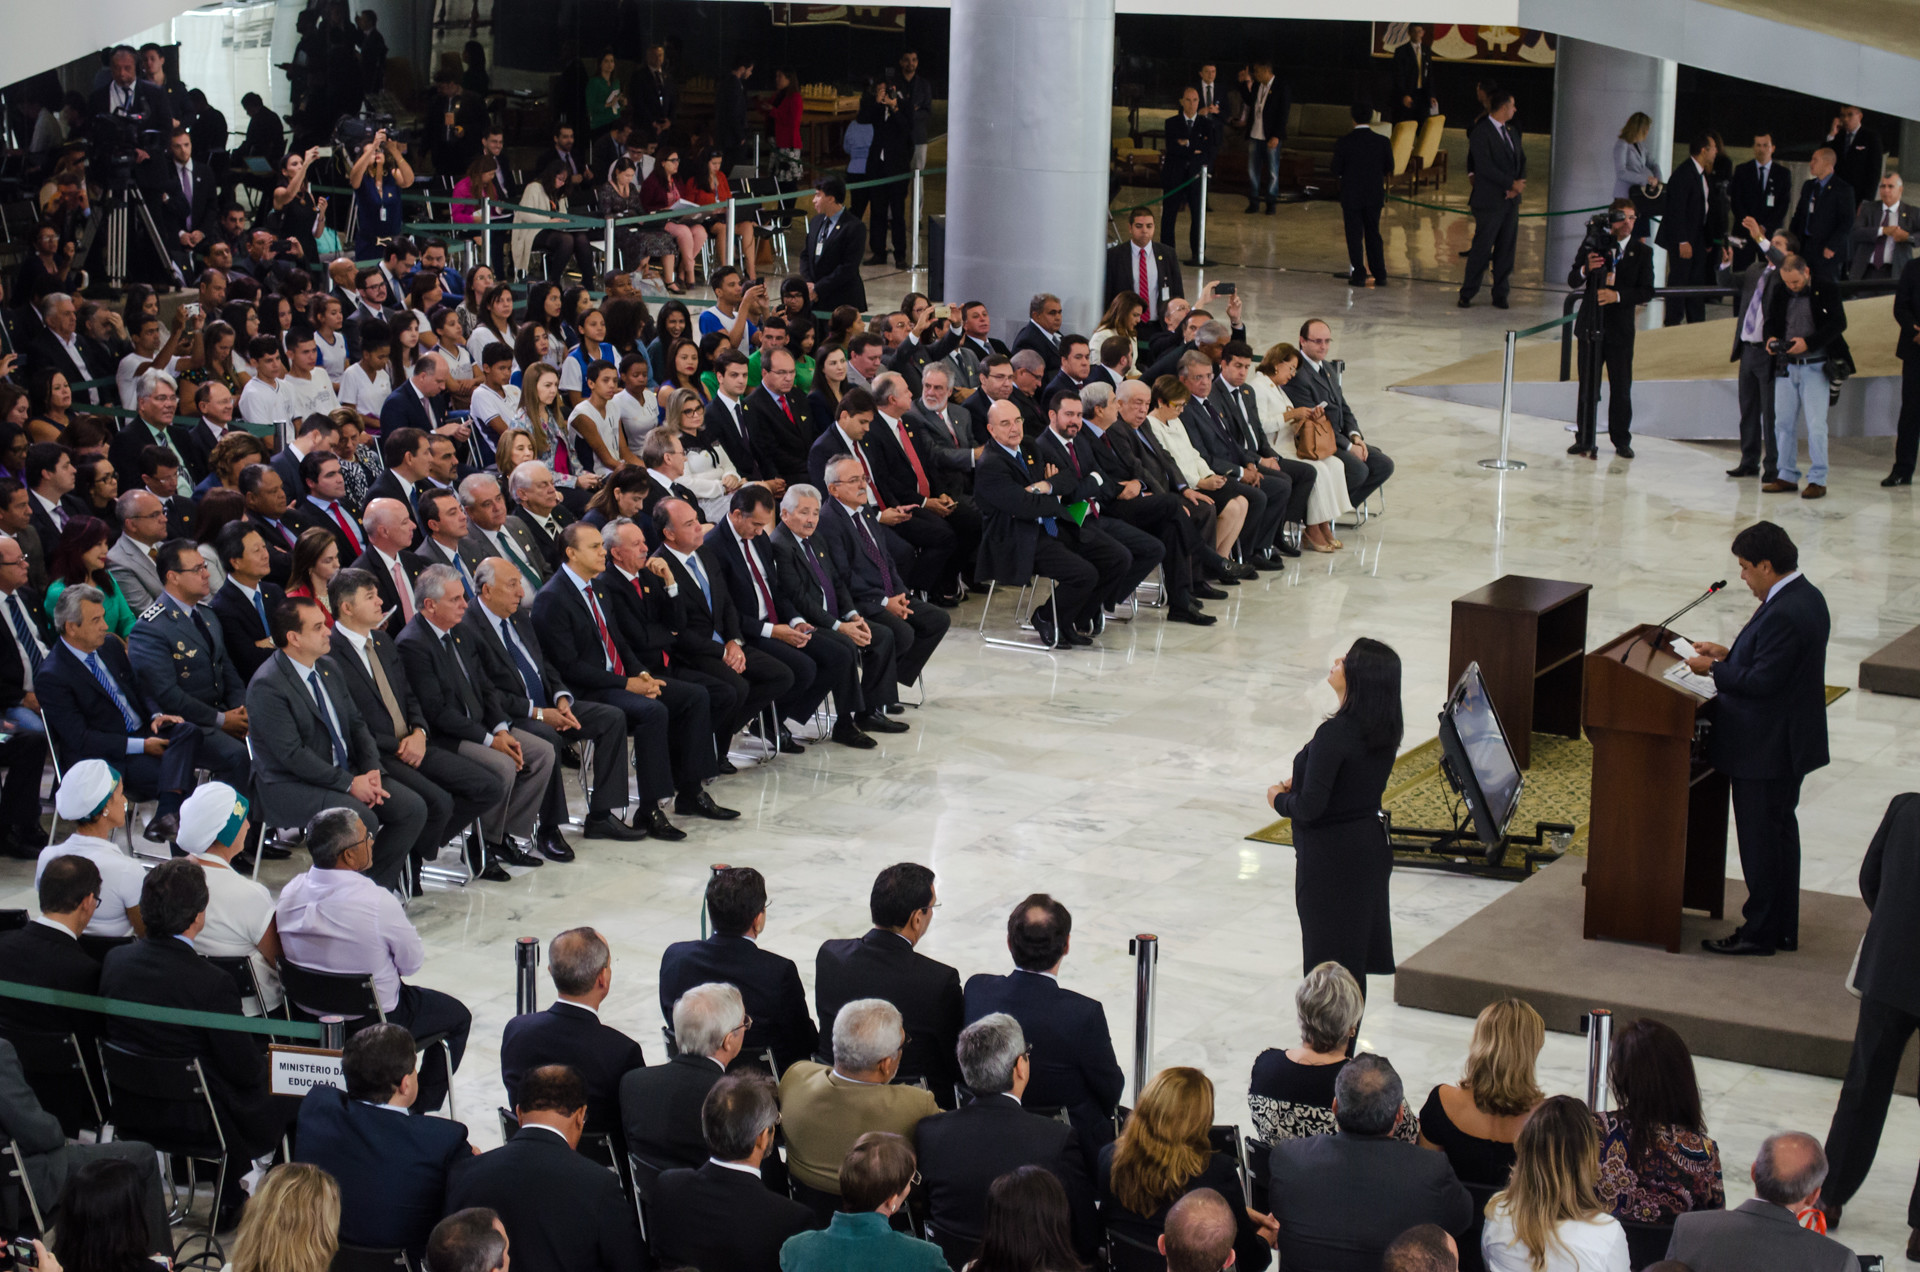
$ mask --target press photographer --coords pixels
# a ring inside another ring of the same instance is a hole
[[[1636,215],[1631,199],[1619,198],[1591,220],[1568,277],[1568,286],[1586,288],[1575,322],[1580,380],[1575,440],[1566,453],[1597,459],[1596,430],[1602,366],[1611,390],[1609,405],[1609,435],[1618,456],[1631,459],[1631,390],[1636,308],[1653,298],[1653,270],[1651,250],[1644,241],[1632,238]]]

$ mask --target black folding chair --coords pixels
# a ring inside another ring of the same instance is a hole
[[[329,1266],[329,1272],[413,1272],[413,1265],[403,1248],[375,1248],[356,1246],[341,1241]]]
[[[1628,1241],[1630,1267],[1635,1272],[1665,1259],[1674,1231],[1674,1225],[1621,1220]]]
[[[217,1162],[213,1201],[208,1210],[208,1231],[214,1227],[228,1172],[228,1148],[199,1059],[149,1056],[101,1040],[98,1046],[117,1138],[145,1141],[164,1157],[177,1156],[187,1159],[188,1195],[184,1210],[190,1210],[197,1187],[196,1163]]]
[[[23,909],[0,909],[0,933],[22,929],[27,926],[31,918],[30,912]]]
[[[1166,1260],[1155,1247],[1110,1227],[1106,1231],[1109,1272],[1165,1272]]]
[[[0,1027],[0,1035],[14,1047],[26,1079],[43,1108],[58,1117],[67,1136],[73,1139],[81,1129],[100,1129],[106,1121],[105,1107],[93,1080],[95,1070],[91,1070],[79,1034]]]
[[[648,1220],[648,1213],[653,1189],[660,1175],[670,1167],[650,1160],[629,1149],[626,1156],[636,1218],[644,1240],[651,1243]]]
[[[6,1179],[11,1186],[0,1213],[0,1220],[4,1220],[10,1232],[24,1232],[23,1220],[30,1219],[34,1230],[43,1241],[50,1240],[45,1214],[35,1194],[25,1168],[24,1154],[17,1141],[9,1137],[5,1141],[3,1150],[7,1164]],[[24,1215],[20,1204],[24,1200]]]
[[[83,933],[77,938],[80,947],[98,962],[103,962],[107,954],[114,949],[131,944],[137,939],[134,935],[120,936],[107,936]]]
[[[204,955],[207,962],[227,974],[233,981],[243,1000],[243,1008],[246,1001],[252,999],[259,1007],[259,1015],[267,1015],[265,1000],[252,959],[248,956],[224,956]]]
[[[1468,1229],[1458,1238],[1459,1272],[1485,1272],[1485,1264],[1481,1249],[1481,1236],[1485,1220],[1485,1210],[1492,1197],[1499,1189],[1493,1186],[1462,1181],[1472,1201],[1472,1215]]]
[[[1263,1213],[1270,1213],[1271,1155],[1272,1145],[1260,1137],[1249,1136],[1244,1139],[1244,1150],[1248,1168],[1248,1205]]]
[[[347,1018],[349,1033],[373,1023],[386,1023],[386,1018],[378,1000],[371,974],[326,972],[303,967],[283,957],[279,968],[289,1018],[293,1018],[292,1009],[297,1007],[302,1014],[315,1019],[323,1015],[338,1015]],[[417,1051],[422,1054],[436,1047],[442,1048],[448,1076],[447,1117],[457,1120],[453,1087],[453,1058],[449,1037],[444,1032],[415,1037]]]

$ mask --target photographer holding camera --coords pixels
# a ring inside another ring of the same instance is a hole
[[[88,111],[93,123],[90,133],[97,165],[110,160],[128,163],[146,163],[172,126],[170,110],[161,91],[153,84],[136,78],[135,50],[123,45],[114,49],[109,62],[110,79],[92,93],[88,101]]]
[[[380,128],[360,146],[348,177],[357,211],[354,248],[356,259],[367,259],[376,255],[375,248],[381,243],[401,233],[403,225],[401,191],[413,185],[414,175],[399,145],[386,128]]]
[[[1631,459],[1631,388],[1636,307],[1653,299],[1653,267],[1651,250],[1644,241],[1633,238],[1636,213],[1630,198],[1616,198],[1605,213],[1592,218],[1568,276],[1568,286],[1587,289],[1576,318],[1580,380],[1575,440],[1566,453],[1597,459],[1596,431],[1602,366],[1611,390],[1608,411],[1610,440],[1619,456]]]
[[[1850,350],[1843,336],[1847,321],[1835,280],[1814,275],[1805,257],[1789,254],[1778,267],[1779,283],[1767,300],[1764,333],[1767,351],[1774,359],[1774,417],[1778,457],[1777,478],[1761,485],[1764,493],[1799,492],[1804,500],[1825,497],[1828,471],[1828,413],[1831,372],[1851,364]],[[1805,417],[1810,462],[1805,489],[1800,489],[1795,426]]]

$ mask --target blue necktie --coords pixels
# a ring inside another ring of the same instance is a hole
[[[37,677],[44,658],[24,609],[17,595],[8,598],[12,624],[16,637],[27,660],[32,674]]]
[[[509,655],[515,663],[527,687],[529,698],[535,707],[544,708],[550,705],[542,680],[515,636],[509,619],[501,618],[499,622],[500,635]]]
[[[449,551],[454,567],[458,570],[469,604],[476,603],[477,597],[466,564],[457,551]]]
[[[1050,537],[1058,537],[1057,517],[1047,516],[1039,519],[1041,526]],[[1026,470],[1026,476],[1032,477],[1031,461],[1023,450],[1015,456]]]
[[[328,730],[334,753],[335,764],[344,771],[348,768],[348,756],[344,742],[333,721],[332,714],[317,671],[310,671],[307,680],[316,698],[316,704]]]
[[[697,555],[690,554],[687,559],[688,567],[705,598],[710,614],[712,613],[712,594],[709,582],[705,573],[698,561]],[[717,643],[726,643],[717,631],[712,631],[712,638]]]
[[[96,654],[89,653],[86,660],[89,669],[96,679],[109,694],[122,715],[127,734],[131,736],[141,733],[141,723],[122,694],[117,683]]]
[[[261,620],[263,636],[271,638],[271,629],[267,611],[264,602],[264,595],[261,589],[256,588],[253,594],[254,606]]]

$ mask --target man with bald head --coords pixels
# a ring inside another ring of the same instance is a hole
[[[421,572],[430,564],[411,551],[416,528],[413,516],[405,503],[394,498],[376,498],[369,503],[362,519],[367,549],[352,565],[371,574],[377,583],[387,620],[383,625],[388,634],[396,637],[415,613],[413,591]]]
[[[1842,1243],[1798,1225],[1798,1211],[1818,1203],[1829,1164],[1818,1140],[1801,1132],[1777,1132],[1763,1142],[1750,1171],[1756,1196],[1733,1209],[1692,1212],[1678,1216],[1666,1257],[1701,1272],[1850,1272],[1858,1266],[1854,1253]],[[1909,1256],[1919,1253],[1910,1240]]]
[[[1210,1188],[1198,1188],[1185,1194],[1169,1210],[1162,1235],[1158,1238],[1158,1250],[1166,1259],[1167,1272],[1220,1272],[1230,1265],[1237,1228],[1236,1216],[1231,1206],[1220,1193]]]
[[[1835,150],[1823,147],[1814,152],[1809,162],[1809,177],[1802,183],[1795,209],[1786,227],[1799,237],[1802,254],[1811,266],[1814,277],[1831,281],[1837,280],[1847,264],[1856,204],[1856,192],[1836,171]]]
[[[832,576],[845,579],[852,606],[868,623],[892,632],[895,659],[894,672],[898,685],[913,684],[951,625],[946,612],[928,603],[911,601],[890,545],[897,541],[868,504],[865,470],[854,456],[839,456],[823,464],[820,488],[825,492],[816,536],[830,563]],[[897,703],[888,703],[889,714],[902,710]]]
[[[1092,639],[1075,628],[1090,628],[1099,613],[1103,558],[1098,562],[1084,558],[1081,529],[1071,518],[1053,483],[1070,490],[1075,477],[1042,460],[1033,446],[1023,441],[1021,414],[1012,402],[996,402],[987,413],[989,439],[976,472],[974,499],[984,522],[979,564],[983,573],[1002,586],[1021,589],[1041,575],[1053,582],[1046,610],[1036,607],[1030,618],[1048,648],[1092,645]]]
[[[605,935],[591,927],[575,927],[556,935],[548,945],[547,967],[558,997],[546,1010],[513,1016],[504,1027],[500,1051],[502,1080],[510,1107],[518,1107],[521,1077],[546,1064],[565,1064],[579,1074],[587,1088],[586,1133],[610,1132],[618,1142],[623,1138],[619,1108],[619,1088],[623,1075],[646,1064],[640,1044],[601,1020],[601,1007],[610,994],[613,977],[611,950]]]

